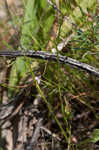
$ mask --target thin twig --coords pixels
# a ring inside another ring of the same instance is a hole
[[[75,24],[74,21],[73,23],[71,19],[70,21],[70,18],[66,16],[63,16],[63,15],[60,9],[58,8],[57,7],[54,3],[49,0],[48,1],[48,3],[54,8],[55,8],[56,11],[63,17],[64,17],[65,21],[66,20],[71,24],[73,25],[71,26],[75,26],[73,27],[77,28],[77,24]]]
[[[59,135],[57,135],[54,133],[53,133],[48,129],[42,126],[41,129],[48,133],[50,135],[54,138],[58,140],[58,141],[62,141],[61,140],[58,136]]]

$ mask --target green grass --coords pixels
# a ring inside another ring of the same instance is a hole
[[[96,2],[91,0],[87,2],[83,0],[82,1],[78,0],[74,1],[69,1],[66,4],[65,1],[60,1],[59,6],[62,13],[57,20],[57,16],[58,12],[53,7],[49,5],[46,0],[39,1],[35,0],[28,0],[27,2],[23,0],[24,14],[22,18],[18,18],[20,21],[20,44],[18,48],[20,51],[21,47],[25,50],[29,49],[45,51],[48,45],[48,41],[50,40],[50,33],[56,20],[59,28],[56,36],[52,42],[54,47],[56,48],[58,43],[63,39],[68,37],[71,33],[75,33],[73,37],[64,48],[64,51],[58,52],[62,54],[92,65],[99,68],[99,62],[98,64],[99,58],[98,41],[99,37],[98,34],[99,30],[99,26],[97,12],[97,6]],[[41,61],[37,61],[29,59],[24,57],[22,58],[17,58],[12,66],[10,73],[9,82],[9,86],[16,87],[24,76],[27,76],[27,72],[30,72],[35,83],[35,85],[42,98],[46,104],[50,114],[55,120],[60,129],[60,131],[63,135],[68,145],[70,150],[73,150],[71,135],[71,126],[70,122],[74,116],[73,117],[73,112],[75,108],[71,108],[69,105],[73,96],[77,96],[77,100],[82,106],[86,106],[88,110],[93,111],[96,118],[96,114],[93,106],[91,106],[91,101],[89,97],[94,100],[98,98],[98,94],[96,93],[96,89],[98,89],[99,80],[86,73],[79,70],[75,70],[65,65],[61,65],[57,60],[57,63]],[[42,67],[43,72],[42,86],[39,85],[35,79],[34,73],[38,66]],[[56,108],[57,103],[60,103],[58,108],[63,117],[62,123],[55,115],[54,112],[55,110],[52,111],[52,108]],[[78,25],[77,27],[73,27],[68,20],[64,20],[62,16],[68,16],[73,23]],[[8,96],[11,97],[17,92],[15,90],[9,89],[8,92]],[[85,96],[80,96],[83,92]],[[33,67],[31,70],[31,65]],[[70,97],[67,95],[71,95]],[[94,84],[90,83],[93,82]]]

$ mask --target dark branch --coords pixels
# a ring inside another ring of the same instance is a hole
[[[0,51],[0,57],[2,56],[11,57],[9,58],[18,57],[25,56],[30,57],[36,59],[41,59],[51,61],[56,61],[54,62],[60,61],[60,63],[66,64],[72,66],[70,67],[81,69],[87,72],[97,76],[99,77],[99,69],[96,68],[85,63],[82,63],[76,60],[69,57],[64,56],[60,55],[58,55],[54,54],[41,51]]]
[[[39,139],[40,128],[42,124],[42,120],[44,120],[42,118],[38,120],[35,131],[34,132],[32,138],[28,147],[27,146],[27,150],[31,150],[36,149],[37,143],[38,137]]]

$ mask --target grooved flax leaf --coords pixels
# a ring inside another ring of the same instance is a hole
[[[35,36],[36,32],[35,34],[36,29],[38,26],[38,21],[36,13],[37,13],[39,4],[41,2],[34,0],[28,0],[26,3],[25,8],[25,12],[24,19],[22,27],[22,32],[20,40],[21,45],[25,48],[24,49],[30,48],[30,47],[32,40],[32,36],[36,37]],[[24,58],[17,58],[13,66],[12,67],[10,74],[9,83],[10,86],[16,86],[20,81],[22,77],[26,75],[26,73],[28,70],[26,63]],[[8,94],[9,97],[13,96],[14,91],[11,89],[9,89]]]
[[[24,23],[22,27],[22,31],[21,40],[20,39],[22,46],[23,44],[24,48],[30,48],[30,45],[32,40],[32,36],[35,36],[36,32],[36,27],[37,29],[39,22],[38,24],[37,14],[39,3],[39,1],[33,0],[28,0],[26,5],[25,10]]]

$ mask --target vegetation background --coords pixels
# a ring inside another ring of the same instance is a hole
[[[6,104],[13,99],[25,89],[25,95],[20,100],[24,99],[27,100],[17,113],[3,124],[0,128],[0,150],[8,150],[29,149],[29,145],[31,149],[46,149],[59,150],[63,149],[70,150],[99,150],[99,83],[99,78],[78,69],[73,69],[72,67],[59,63],[59,61],[55,62],[50,62],[42,60],[32,59],[22,57],[20,58],[12,59],[0,58],[0,104]],[[0,1],[0,50],[20,50],[24,51],[29,50],[42,51],[59,54],[73,58],[91,65],[99,69],[99,22],[98,10],[99,12],[99,3],[95,0],[47,0],[9,0]],[[40,129],[40,133],[35,133],[37,128],[37,124],[42,117],[42,121]],[[32,138],[35,139],[35,144],[33,144]],[[36,135],[36,139],[34,137],[34,132]]]

